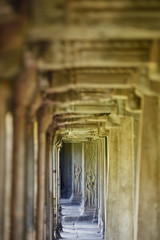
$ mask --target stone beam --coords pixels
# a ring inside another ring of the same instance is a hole
[[[64,65],[62,69],[57,70],[53,68],[51,69],[40,69],[41,75],[42,87],[44,80],[46,85],[45,89],[49,88],[47,93],[58,93],[65,92],[68,90],[72,91],[73,90],[84,89],[86,88],[95,90],[95,89],[105,90],[109,90],[106,88],[127,88],[132,86],[137,83],[137,77],[138,71],[140,66],[147,66],[147,64],[138,65],[132,64],[128,66],[127,64],[122,65],[113,62],[108,65],[101,64],[96,66],[95,64],[89,64],[91,65],[86,64],[78,66],[71,66],[65,67]],[[48,78],[48,73],[50,73],[50,78]]]

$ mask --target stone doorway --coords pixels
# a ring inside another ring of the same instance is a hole
[[[61,184],[60,188],[61,192],[60,201],[59,222],[60,228],[59,234],[59,238],[68,239],[103,239],[103,227],[102,220],[100,214],[101,209],[99,207],[99,215],[98,212],[98,166],[97,161],[98,141],[87,141],[89,142],[63,143],[60,154],[60,170]]]

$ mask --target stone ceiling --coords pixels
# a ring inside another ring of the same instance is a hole
[[[156,83],[155,79],[158,74],[159,56],[159,41],[160,37],[159,30],[159,23],[154,20],[160,18],[160,4],[156,1],[150,1],[147,5],[145,1],[102,1],[81,1],[79,2],[71,0],[66,3],[63,1],[55,3],[55,19],[50,20],[57,24],[46,24],[46,27],[40,24],[37,28],[33,27],[28,36],[28,50],[33,52],[38,63],[39,71],[39,79],[44,98],[52,102],[54,110],[53,122],[55,131],[59,133],[64,141],[84,141],[91,138],[94,139],[107,135],[108,129],[112,126],[120,123],[119,116],[131,114],[133,118],[141,112],[141,97],[142,93],[147,92],[153,93],[153,88]],[[154,30],[152,26],[154,21]]]
[[[50,0],[38,2],[35,0],[32,7],[31,24],[26,32],[25,39],[24,52],[31,52],[35,59],[38,67],[38,79],[40,91],[43,101],[49,101],[53,108],[53,125],[55,130],[60,131],[64,139],[73,140],[85,140],[87,138],[100,136],[100,129],[107,129],[107,124],[109,124],[109,118],[116,122],[118,121],[116,116],[128,114],[129,111],[134,115],[141,110],[141,100],[142,93],[153,94],[159,94],[160,90],[159,76],[160,14],[160,5],[159,1],[134,1],[128,0],[122,1],[86,0],[76,1],[72,0],[68,1],[60,0],[52,1]],[[13,61],[11,70],[12,74],[17,71]],[[2,77],[7,78],[9,71],[3,71]],[[5,64],[2,60],[1,69],[5,68]]]

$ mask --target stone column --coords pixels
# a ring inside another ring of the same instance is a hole
[[[130,109],[130,111],[126,111],[125,114],[127,116],[129,116],[133,118],[134,124],[134,161],[134,239],[137,240],[137,227],[138,221],[137,223],[138,215],[138,205],[139,187],[139,162],[140,158],[139,158],[141,142],[140,139],[141,131],[142,117],[141,110],[135,111],[134,111]]]
[[[101,148],[101,142],[99,139],[98,144],[98,180],[97,178],[98,184],[98,225],[101,226],[102,216],[102,212],[101,197],[101,185],[102,187],[101,183],[102,185],[101,179],[102,165],[101,166],[102,162],[102,160],[101,153],[102,155]]]
[[[109,132],[108,141],[108,150],[107,173],[107,189],[106,216],[106,220],[105,235],[106,239],[133,240],[134,232],[134,169],[134,159],[133,128],[133,119],[130,117],[121,117],[119,125],[110,128]]]
[[[108,175],[107,166],[108,168],[107,163],[109,154],[108,151],[108,135],[106,135],[103,141],[104,147],[103,145],[104,150],[103,155],[104,153],[104,170],[103,168],[104,174],[104,199],[103,198],[104,206],[104,213],[102,214],[103,224],[104,224],[103,227],[104,225],[103,230],[103,234],[104,234],[106,230],[105,225],[107,217],[107,210],[106,212],[107,206],[107,200],[106,202],[107,196],[107,190],[106,192],[107,186],[107,182],[108,184],[107,179]],[[104,236],[105,238],[105,235]]]
[[[134,234],[134,145],[133,143],[134,139],[133,118],[129,117],[121,117],[120,127],[119,138],[119,155],[118,160],[119,158],[118,165],[118,203],[117,207],[118,221],[118,239],[121,240],[129,240],[127,239],[133,240]]]
[[[59,198],[59,175],[58,177],[59,173],[58,171],[59,167],[59,162],[58,164],[59,160],[59,150],[57,146],[56,147],[56,225],[58,228],[58,212]]]
[[[24,68],[17,79],[14,84],[14,93],[13,118],[14,116],[13,123],[14,128],[13,137],[13,164],[12,197],[11,220],[11,240],[20,240],[25,239],[24,234],[25,236],[25,199],[26,183],[25,179],[26,175],[26,123],[27,111],[30,104],[34,95],[35,91],[37,87],[36,76],[36,66],[34,62],[28,53],[25,58]]]
[[[60,159],[60,154],[61,144],[60,142],[56,142],[54,145],[54,150],[53,167],[53,194],[54,200],[53,198],[54,210],[54,231],[55,237],[59,237],[59,219],[60,201],[60,167],[59,163]]]
[[[13,240],[18,239],[16,240],[24,239],[25,214],[25,175],[26,157],[25,159],[26,153],[25,149],[26,137],[25,133],[26,129],[26,111],[24,107],[22,106],[17,106],[14,111],[14,128],[13,149],[13,184],[12,191],[13,189],[12,200],[12,217],[11,236]]]
[[[13,145],[13,117],[11,113],[12,112],[7,112],[6,117],[6,143],[5,150],[6,154],[5,163],[5,197],[4,220],[4,234],[3,238],[4,240],[8,240],[10,239],[10,235],[11,213],[11,201],[12,183],[12,163]]]
[[[58,147],[57,150],[57,230],[59,230],[60,225],[60,221],[59,217],[61,216],[59,216],[60,210],[60,198],[61,192],[60,194],[61,190],[60,177],[60,157],[61,143],[59,143],[57,147]]]
[[[37,191],[37,165],[38,155],[37,151],[38,147],[37,140],[38,136],[37,129],[38,131],[36,115],[37,111],[41,104],[41,100],[42,100],[39,92],[39,88],[37,87],[28,110],[26,126],[26,202],[25,206],[26,210],[26,217],[25,234],[25,238],[26,240],[35,239],[35,219],[36,213]]]
[[[105,231],[105,239],[112,239],[110,240],[118,239],[117,219],[118,203],[117,195],[118,191],[118,173],[119,161],[118,157],[119,153],[119,127],[114,127],[116,128],[111,128],[109,132],[107,149],[108,153],[107,162],[107,170],[106,195],[106,210]]]
[[[38,128],[38,184],[37,203],[37,224],[36,239],[39,240],[43,240],[44,238],[44,231],[45,215],[44,211],[45,201],[45,183],[46,163],[46,132],[49,125],[51,121],[52,115],[52,107],[46,103],[44,103],[41,107],[38,114],[39,123]]]
[[[56,189],[57,185],[56,174],[56,146],[54,143],[53,148],[53,181],[52,179],[53,185],[53,217],[54,217],[53,221],[54,237],[56,237],[56,216],[57,218],[56,214],[57,210],[56,212]]]
[[[33,129],[34,121],[33,123],[31,119],[30,121],[27,121],[26,130],[26,197],[25,195],[26,201],[26,240],[33,239],[34,229],[34,189],[35,191],[34,184],[34,175],[35,169],[34,171],[35,166],[34,159],[34,140]]]
[[[106,161],[105,154],[105,138],[102,138],[102,139],[98,141],[98,146],[99,144],[98,151],[98,165],[99,167],[98,172],[99,178],[98,193],[98,197],[99,203],[98,201],[99,209],[99,224],[103,231],[103,225],[105,221],[105,205],[104,207],[105,199],[105,176],[106,178],[105,171],[105,159]]]
[[[5,148],[6,140],[5,142],[6,137],[5,126],[5,117],[7,109],[7,102],[8,94],[8,90],[6,85],[2,83],[0,83],[0,239],[3,239],[4,235],[3,231],[4,226],[3,223],[4,225],[3,219],[4,221],[4,211],[5,207],[4,203],[5,189],[5,163],[6,159],[5,152]]]
[[[159,108],[158,97],[154,96],[146,96],[145,94],[143,101],[143,119],[142,132],[141,145],[140,164],[140,168],[139,191],[139,202],[138,225],[138,234],[137,239],[140,240],[146,239],[144,240],[156,240],[160,239],[159,216],[159,154],[159,144],[158,139],[159,121],[159,117],[158,112]]]
[[[82,211],[84,211],[85,203],[85,158],[84,154],[85,144],[86,143],[82,142]]]
[[[53,218],[53,191],[52,183],[53,165],[53,140],[52,133],[48,133],[47,136],[47,170],[47,194],[46,198],[47,204],[47,218],[46,223],[47,231],[47,235],[46,239],[48,240],[52,240],[52,236]]]

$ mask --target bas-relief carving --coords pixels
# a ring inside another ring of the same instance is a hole
[[[91,207],[96,207],[96,175],[97,157],[97,142],[90,142],[90,141],[86,143],[85,148],[85,205],[87,209]]]
[[[78,166],[74,165],[74,194],[76,195],[81,193],[81,176],[82,170],[81,166]]]
[[[73,146],[74,159],[73,160],[73,180],[74,178],[73,186],[73,190],[74,198],[79,198],[82,194],[82,144],[80,143],[74,143]]]
[[[95,204],[95,194],[96,184],[95,186],[96,182],[96,178],[94,173],[89,173],[88,175],[87,173],[86,179],[87,177],[86,184],[86,189],[87,193],[86,200],[86,205],[89,206],[94,206]]]

